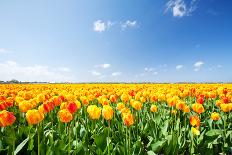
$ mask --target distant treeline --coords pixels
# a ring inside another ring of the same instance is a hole
[[[55,82],[55,83],[53,82],[52,84],[204,84],[202,83],[207,84],[214,84],[218,83],[217,84],[221,83],[222,84],[224,83],[231,84],[232,82],[176,82],[172,83],[164,82],[160,83],[162,82]],[[48,84],[51,82],[28,82],[22,81],[24,82],[14,79],[13,79],[9,81],[1,81],[0,79],[0,84],[34,84],[32,83],[37,84]]]

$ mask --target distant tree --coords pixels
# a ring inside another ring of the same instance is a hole
[[[16,84],[21,82],[17,81],[19,80],[13,79],[12,80],[8,82],[12,83],[16,83]]]

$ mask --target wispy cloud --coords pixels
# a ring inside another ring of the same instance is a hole
[[[98,20],[94,22],[93,25],[93,30],[96,32],[104,32],[107,28],[108,24],[102,21],[102,20]]]
[[[218,64],[217,67],[218,68],[222,68],[222,65]]]
[[[100,64],[93,66],[96,68],[103,68],[104,69],[112,67],[111,66],[111,64],[106,63],[104,64]]]
[[[137,25],[137,21],[135,20],[132,21],[128,20],[125,22],[121,23],[121,27],[123,31],[124,29],[128,28],[132,28],[136,26]]]
[[[114,72],[113,71],[112,76],[118,76],[122,75],[122,72]]]
[[[120,30],[124,30],[129,28],[133,28],[137,26],[137,21],[135,20],[126,20],[125,22],[123,21],[109,21],[111,20],[105,21],[101,20],[97,20],[93,22],[93,31],[101,33],[102,32],[107,31],[105,30],[109,29],[114,26],[120,28],[122,29]]]
[[[94,76],[100,76],[103,75],[99,72],[95,71],[91,71],[91,74]]]
[[[166,6],[165,13],[171,11],[174,17],[180,17],[189,16],[196,10],[197,6],[196,4],[197,0],[191,0],[190,4],[188,5],[186,4],[185,0],[169,0],[166,4]]]
[[[180,70],[185,66],[181,65],[177,65],[176,68],[178,70]]]
[[[159,73],[157,72],[153,72],[152,75],[157,75]]]
[[[39,65],[24,66],[14,61],[5,61],[7,62],[0,63],[1,72],[0,73],[1,80],[7,80],[16,79],[22,81],[37,81],[56,82],[61,82],[72,81],[74,80],[74,76],[67,73],[65,74],[63,74],[61,70],[59,69],[63,67],[53,68],[47,66]]]
[[[58,70],[64,72],[70,72],[72,70],[70,68],[64,67],[59,67]]]
[[[8,52],[10,51],[4,48],[0,48],[0,54],[6,53],[10,53]]]
[[[147,72],[151,72],[155,70],[155,68],[150,67],[146,67],[143,69]]]
[[[204,62],[202,61],[197,61],[194,65],[194,71],[199,71],[202,67],[204,64]]]

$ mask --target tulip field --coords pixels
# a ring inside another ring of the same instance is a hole
[[[189,154],[232,154],[232,84],[0,84],[0,154],[64,155],[64,154],[97,155],[143,155],[166,154],[164,155]]]

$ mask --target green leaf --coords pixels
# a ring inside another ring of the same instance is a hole
[[[222,134],[224,132],[222,130],[218,129],[213,129],[211,130],[205,133],[207,134],[204,135],[211,137],[217,136]]]
[[[154,121],[158,124],[160,124],[161,118],[159,114],[155,114]]]
[[[28,145],[28,149],[26,150],[33,150],[34,146],[34,139],[32,137],[29,141]]]
[[[77,153],[77,154],[83,149],[83,145],[82,142],[76,143],[76,139],[74,142],[73,140],[73,144],[75,147],[75,153]]]
[[[226,137],[227,138],[232,135],[232,130],[228,131],[227,130]]]
[[[81,126],[80,133],[80,137],[83,138],[86,133],[86,130],[84,126],[82,124]]]
[[[167,130],[169,125],[169,123],[167,119],[164,123],[163,127],[161,129],[162,134],[166,136],[168,134]]]
[[[24,141],[19,144],[14,152],[15,155],[23,148],[28,141],[29,139],[29,137],[27,137]]]
[[[163,147],[166,143],[167,141],[165,138],[164,140],[158,141],[153,144],[151,144],[152,151],[156,152],[154,153],[159,153],[159,152]]]
[[[157,155],[152,151],[148,151],[147,154],[150,155]]]
[[[105,128],[105,129],[100,132],[100,133],[95,136],[94,141],[97,147],[99,147],[103,152],[107,144],[107,128]]]

